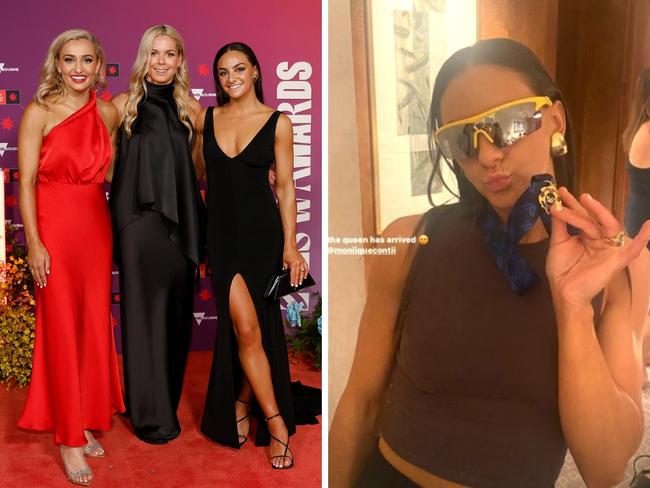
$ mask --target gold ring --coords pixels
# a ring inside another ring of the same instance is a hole
[[[615,236],[608,238],[603,236],[603,240],[608,244],[614,247],[621,247],[625,244],[626,238],[625,233],[622,229]]]

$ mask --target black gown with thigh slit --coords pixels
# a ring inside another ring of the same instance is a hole
[[[275,128],[281,112],[274,112],[244,150],[233,158],[227,156],[218,145],[214,134],[213,107],[207,109],[204,131],[204,152],[208,182],[208,255],[213,271],[213,279],[217,308],[217,335],[201,430],[205,435],[219,443],[238,448],[235,402],[241,386],[242,372],[229,306],[230,288],[233,280],[238,273],[243,279],[255,307],[261,331],[263,346],[268,358],[276,400],[290,435],[295,434],[295,426],[288,358],[279,301],[270,301],[262,297],[270,277],[282,268],[283,232],[279,210],[268,180],[269,167],[274,163]],[[254,408],[253,412],[257,418],[256,445],[269,445],[269,433],[259,408]]]
[[[135,433],[140,439],[152,443],[164,443],[178,436],[180,428],[176,412],[179,403],[191,332],[195,272],[200,259],[200,214],[203,209],[191,156],[187,127],[181,123],[173,96],[174,85],[156,85],[146,82],[147,93],[138,106],[138,116],[132,127],[131,138],[121,128],[118,153],[110,199],[115,241],[115,260],[120,270],[120,299],[126,409]]]

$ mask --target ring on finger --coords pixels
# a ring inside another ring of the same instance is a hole
[[[624,230],[620,230],[617,234],[611,237],[603,237],[604,241],[611,246],[616,247],[621,247],[625,244],[626,238]]]

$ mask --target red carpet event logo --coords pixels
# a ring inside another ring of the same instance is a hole
[[[310,183],[305,183],[311,179],[312,153],[312,88],[310,80],[313,72],[311,63],[304,61],[292,63],[285,62],[279,63],[276,68],[276,75],[280,81],[277,86],[276,96],[279,103],[278,109],[288,115],[293,125],[294,177],[296,191],[297,213],[297,224],[311,222],[311,196],[312,188]],[[296,236],[298,248],[309,264],[311,255],[311,237],[309,233],[300,231]],[[284,298],[287,304],[295,300],[294,295],[299,295],[309,310],[310,306],[310,293],[299,293]]]
[[[208,315],[207,316],[205,312],[196,312],[193,314],[196,321],[197,325],[201,325],[201,322],[205,320],[216,320],[218,316],[212,316]]]
[[[212,97],[216,98],[216,93],[204,93],[204,89],[202,88],[192,88],[191,91],[193,95],[196,100],[200,101],[201,98],[210,97]]]
[[[3,142],[1,143],[0,144],[0,157],[3,157],[6,151],[17,151],[17,147],[12,147],[7,144],[9,143]]]
[[[107,63],[106,65],[105,72],[105,76],[108,77],[119,77],[120,75],[120,67],[119,63]]]
[[[18,72],[21,70],[17,67],[9,67],[4,64],[6,63],[0,63],[0,73],[5,72]]]
[[[0,105],[11,104],[20,104],[20,90],[12,89],[8,89],[6,90],[0,90]]]

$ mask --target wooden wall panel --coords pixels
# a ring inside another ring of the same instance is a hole
[[[626,58],[627,37],[626,33],[630,11],[631,0],[578,0],[571,2],[560,2],[558,29],[559,37],[557,82],[565,94],[575,127],[577,158],[577,191],[588,192],[611,208],[614,202],[614,186],[621,120],[621,109],[624,99],[624,73]]]
[[[372,88],[371,63],[369,53],[369,40],[372,36],[370,29],[370,15],[367,0],[350,0],[350,6],[353,56],[357,121],[359,169],[361,193],[362,223],[363,236],[375,235],[375,211],[374,200],[373,168],[374,148],[373,143],[374,137],[372,126]]]
[[[558,4],[559,0],[478,0],[478,38],[482,39],[498,37],[508,37],[527,45],[542,61],[545,67],[553,77],[555,73],[556,57]]]

